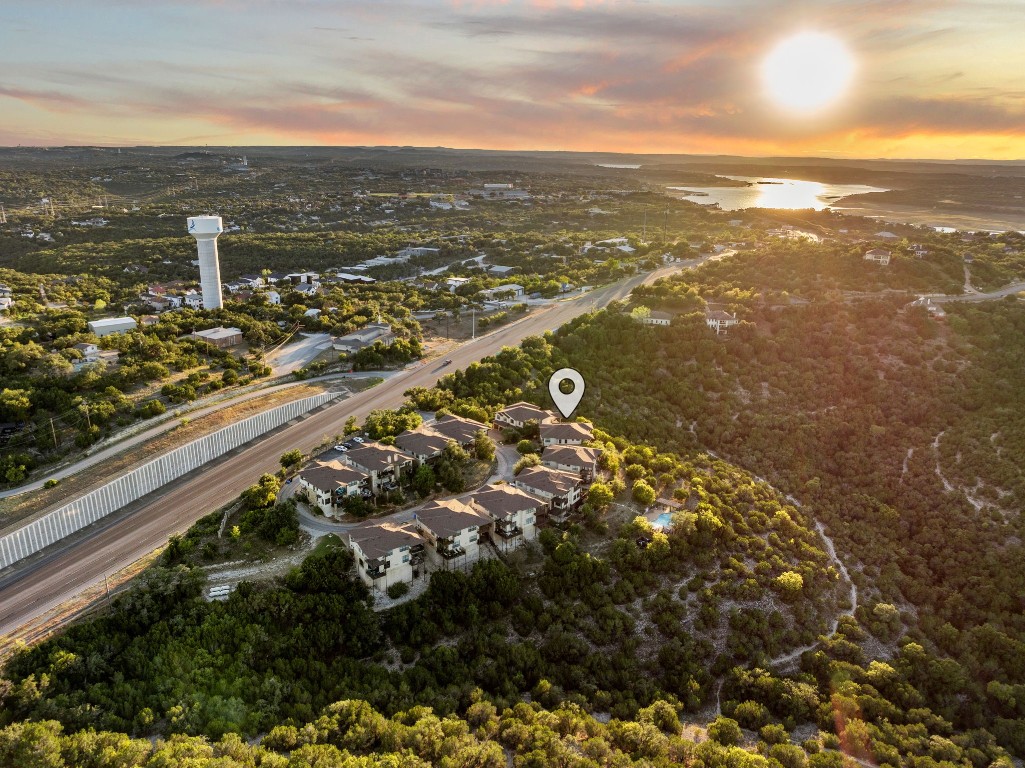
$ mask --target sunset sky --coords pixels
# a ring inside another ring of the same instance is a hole
[[[1022,0],[814,0],[638,0],[634,2],[439,0],[79,0],[73,2],[6,0],[0,6],[0,145],[139,144],[406,145],[520,149],[931,158],[1025,159],[1025,50]],[[834,106],[813,114],[792,114],[768,99],[759,75],[762,60],[782,38],[806,30],[830,33],[844,42],[857,62],[852,86]]]

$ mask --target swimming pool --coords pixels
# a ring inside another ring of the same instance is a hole
[[[672,513],[661,513],[652,523],[652,526],[657,529],[663,529],[670,528],[672,524]]]

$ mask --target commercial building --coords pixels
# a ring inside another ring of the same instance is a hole
[[[98,337],[102,337],[117,333],[123,333],[137,329],[137,323],[132,317],[118,317],[116,318],[106,318],[88,322],[87,324],[89,331]]]

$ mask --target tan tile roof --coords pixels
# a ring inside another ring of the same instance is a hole
[[[433,501],[425,505],[415,512],[416,519],[438,537],[445,538],[453,536],[470,527],[477,527],[488,524],[491,520],[485,514],[456,499]]]
[[[359,448],[352,449],[343,456],[343,460],[367,471],[382,471],[392,466],[401,465],[410,461],[409,457],[401,453],[398,449],[375,442],[365,444]]]
[[[565,471],[542,466],[524,469],[516,478],[515,482],[524,486],[527,490],[534,489],[558,496],[566,496],[579,484],[580,480],[576,475]]]
[[[541,458],[543,463],[549,462],[563,465],[584,468],[592,467],[601,453],[600,449],[587,446],[563,445],[552,445],[544,448]]]
[[[474,420],[448,414],[436,420],[433,424],[427,425],[433,431],[462,443],[470,443],[479,431],[488,431],[488,425]]]
[[[507,484],[487,486],[473,494],[471,498],[472,505],[496,519],[505,519],[521,511],[535,510],[546,505],[545,501],[525,491]]]
[[[334,492],[337,488],[348,485],[353,482],[364,480],[368,478],[367,474],[352,467],[347,466],[337,461],[319,462],[304,469],[298,474],[301,478],[316,488],[326,492]]]
[[[514,421],[523,422],[531,420],[536,420],[540,421],[552,415],[549,411],[545,411],[530,403],[521,401],[505,407],[497,413],[506,415]]]
[[[590,424],[573,422],[560,422],[552,420],[542,423],[540,427],[541,440],[550,439],[575,440],[585,441],[593,438],[593,428]]]
[[[387,522],[383,523],[363,525],[348,532],[349,541],[358,544],[365,557],[372,560],[385,556],[397,548],[422,544],[423,540],[412,523],[399,524]]]

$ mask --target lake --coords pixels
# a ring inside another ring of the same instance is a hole
[[[718,204],[721,210],[732,211],[751,208],[792,209],[809,209],[822,210],[833,205],[838,199],[849,195],[887,191],[886,189],[864,185],[850,184],[829,184],[811,181],[762,177],[732,176],[720,176],[727,179],[748,182],[749,186],[737,187],[667,187],[681,198],[705,205]]]

